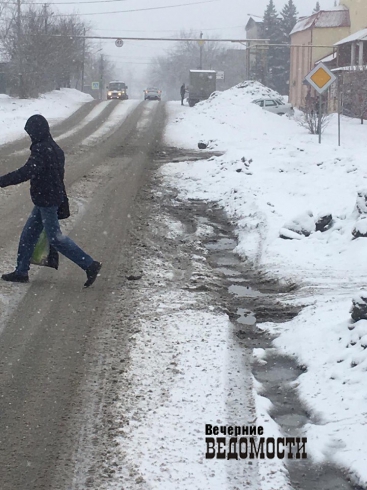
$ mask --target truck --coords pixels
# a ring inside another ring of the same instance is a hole
[[[216,90],[216,71],[212,70],[190,70],[189,75],[189,86],[188,90],[189,94],[188,99],[189,106],[192,107],[197,103],[203,100],[208,99],[211,94]]]
[[[128,97],[127,90],[128,88],[125,82],[119,81],[111,81],[107,86],[107,100],[114,99],[126,100]]]

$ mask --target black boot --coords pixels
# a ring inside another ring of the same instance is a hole
[[[86,268],[87,280],[84,285],[85,289],[86,288],[92,285],[95,281],[97,277],[98,276],[102,266],[102,263],[96,261],[95,260],[87,270]]]
[[[28,274],[20,274],[16,271],[14,271],[14,272],[6,274],[4,274],[1,276],[4,281],[22,283],[28,283],[29,281],[29,279]]]

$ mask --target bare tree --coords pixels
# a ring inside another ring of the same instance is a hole
[[[306,109],[301,115],[298,119],[298,124],[308,130],[310,134],[319,134],[319,124],[321,123],[321,132],[324,132],[324,130],[327,126],[331,117],[328,114],[322,113],[320,122],[319,115],[317,110],[312,110]]]
[[[95,60],[91,54],[92,47],[81,37],[90,26],[81,21],[80,17],[76,15],[68,17],[57,17],[49,6],[30,5],[22,6],[21,29],[19,34],[17,22],[17,15],[13,5],[7,9],[5,17],[1,19],[0,31],[3,42],[3,51],[9,61],[7,77],[12,93],[29,97],[33,97],[41,93],[58,88],[65,87],[81,88],[81,75],[83,67],[87,73],[89,69],[88,63],[94,66]],[[21,70],[22,76],[18,75]],[[5,7],[1,7],[3,11]]]
[[[4,43],[8,35],[12,25],[14,24],[16,16],[16,9],[14,3],[6,2],[0,4],[0,55],[6,58],[6,51]]]
[[[307,129],[310,134],[319,134],[319,129],[321,124],[321,131],[322,133],[330,121],[330,117],[328,113],[327,102],[327,98],[324,96],[322,96],[321,103],[321,120],[320,118],[319,97],[311,95],[311,89],[309,86],[309,90],[305,100],[305,105],[300,116],[299,115],[296,119],[299,125]]]
[[[85,77],[84,82],[87,91],[89,91],[93,81],[101,81],[101,75],[105,82],[115,79],[115,69],[113,64],[108,58],[104,57],[103,66],[103,75],[101,72],[101,56],[99,51],[94,52],[91,48],[87,50],[85,61]]]

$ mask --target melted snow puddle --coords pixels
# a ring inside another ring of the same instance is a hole
[[[224,255],[226,256],[221,256],[215,259],[215,261],[218,266],[233,267],[240,266],[241,263],[239,258],[237,256],[233,255]]]
[[[263,360],[253,366],[253,374],[262,386],[261,395],[269,399],[273,408],[269,414],[279,427],[283,434],[294,437],[304,435],[304,426],[310,423],[318,424],[310,415],[299,398],[294,383],[303,372],[294,359],[281,356],[273,349],[268,349],[270,339],[264,339],[258,342],[259,346],[265,347],[267,355]],[[229,232],[227,237],[223,238],[223,234],[218,240],[210,240],[205,246],[209,253],[211,261],[215,270],[221,273],[227,283],[229,282],[228,292],[239,301],[243,298],[254,299],[270,296],[251,287],[241,261],[233,252],[237,244]],[[354,486],[338,467],[328,463],[324,464],[314,464],[310,457],[305,460],[290,460],[286,466],[291,480],[292,487],[296,490],[362,490],[362,487]],[[256,328],[257,318],[251,310],[239,307],[236,312],[238,316],[234,323],[242,326],[243,330],[239,331],[237,338],[250,340],[252,329]],[[217,224],[207,219],[205,223],[218,230]],[[271,291],[270,295],[276,296],[276,291]]]
[[[246,297],[258,297],[263,296],[263,293],[254,289],[249,286],[245,286],[232,284],[232,285],[228,287],[228,292],[237,296],[245,298]]]
[[[313,420],[305,408],[298,396],[294,383],[304,371],[293,358],[282,356],[274,349],[267,349],[261,363],[255,363],[253,367],[253,373],[257,381],[261,383],[260,395],[269,399],[273,407],[269,414],[278,425],[286,436],[293,437],[303,437],[305,424],[318,424],[317,420]],[[340,469],[328,463],[324,464],[314,464],[309,455],[307,460],[287,460],[287,469],[290,475],[291,482],[295,489],[310,490],[320,489],[325,490],[363,490],[361,486],[354,486]]]
[[[231,281],[232,280],[234,280],[232,277],[233,276],[241,276],[241,273],[238,271],[234,270],[224,267],[220,267],[216,269],[219,272],[225,275],[226,276],[231,276]],[[242,281],[242,278],[241,279]]]
[[[236,314],[240,316],[236,319],[236,322],[242,325],[252,326],[256,325],[256,318],[253,312],[245,309],[239,308],[236,313]]]
[[[206,243],[205,246],[208,250],[217,251],[231,250],[231,251],[235,248],[237,244],[236,240],[235,240],[231,238],[220,238],[220,239]]]

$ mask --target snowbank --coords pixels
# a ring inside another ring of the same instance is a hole
[[[0,144],[7,143],[25,135],[24,130],[24,126],[27,119],[34,114],[42,114],[48,119],[51,125],[55,124],[68,117],[85,103],[94,100],[91,96],[74,89],[63,88],[42,95],[37,99],[18,99],[10,97],[6,95],[0,95],[0,122],[2,129],[0,136]]]
[[[367,238],[354,239],[352,232],[356,225],[363,231],[356,206],[357,192],[366,187],[365,156],[366,126],[360,125],[359,121],[346,118],[342,119],[342,147],[337,147],[337,119],[333,116],[323,136],[323,144],[319,146],[317,137],[310,135],[293,120],[266,112],[250,102],[265,94],[267,89],[256,83],[241,85],[220,93],[190,109],[171,102],[169,109],[171,123],[166,132],[166,143],[185,148],[196,148],[199,140],[207,141],[210,148],[223,151],[225,155],[204,161],[167,164],[162,171],[168,183],[180,189],[183,197],[218,201],[237,225],[238,243],[236,251],[246,260],[275,277],[292,279],[302,285],[302,304],[309,304],[298,317],[278,328],[276,344],[283,352],[298,357],[308,369],[299,380],[300,395],[322,422],[322,426],[308,426],[310,445],[319,459],[328,458],[350,467],[363,484],[367,484],[367,468],[364,444],[367,434],[366,416],[367,412],[364,326],[352,332],[348,329],[352,296],[365,285],[367,274]],[[330,229],[322,233],[314,229],[309,218],[321,216],[326,211],[333,215],[333,223]],[[309,236],[303,236],[294,231],[285,240],[279,237],[288,224],[297,222],[308,229]],[[275,331],[275,326],[270,324],[266,327]]]

